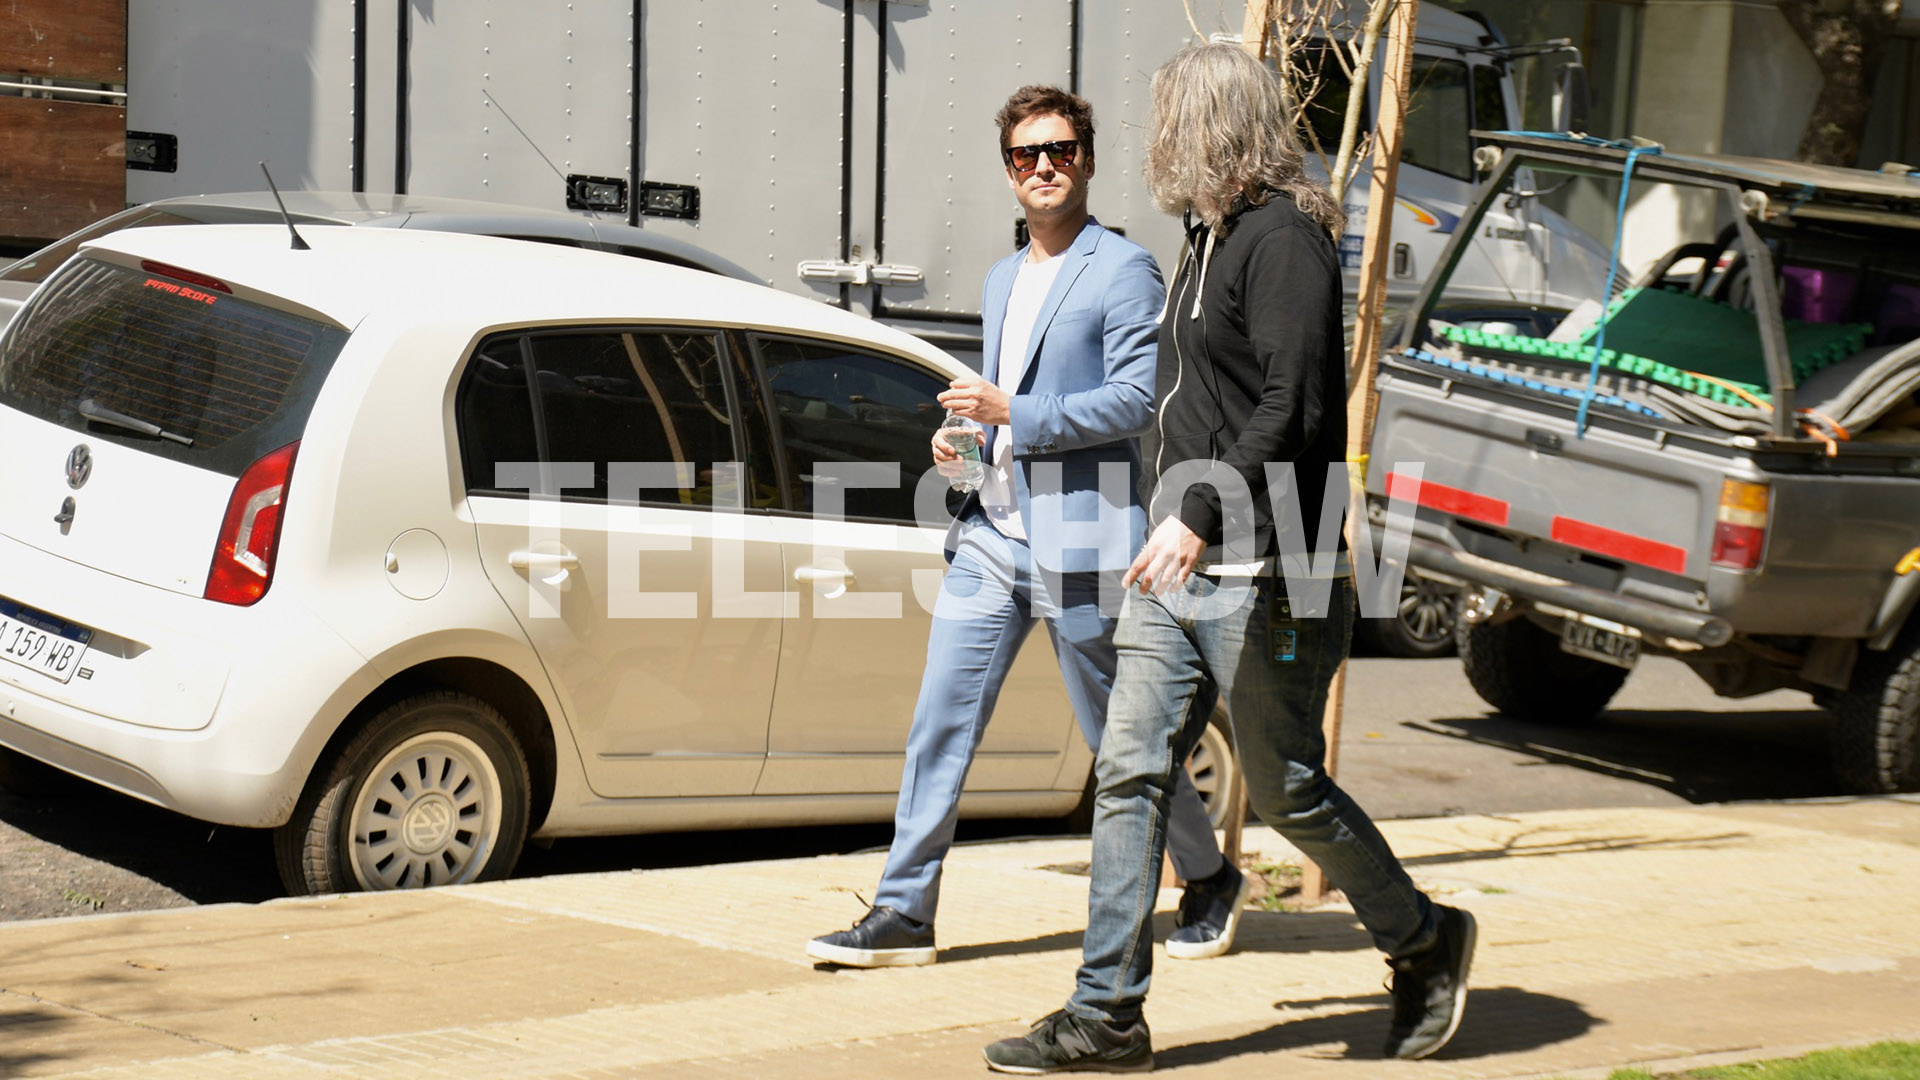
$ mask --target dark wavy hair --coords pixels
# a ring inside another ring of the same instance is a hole
[[[1095,129],[1092,106],[1085,98],[1055,86],[1035,84],[1021,87],[1011,95],[995,116],[999,131],[999,149],[1006,148],[1012,129],[1035,116],[1058,115],[1067,121],[1073,129],[1084,153],[1090,157],[1094,154]]]

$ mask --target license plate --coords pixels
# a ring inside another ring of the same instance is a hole
[[[1565,652],[1631,670],[1637,660],[1640,644],[1639,632],[1617,624],[1597,625],[1591,622],[1569,617],[1562,624],[1560,648]]]
[[[0,659],[29,669],[63,683],[69,682],[78,669],[90,643],[93,631],[0,596]]]

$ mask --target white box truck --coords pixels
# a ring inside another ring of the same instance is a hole
[[[468,0],[145,0],[128,8],[128,201],[260,187],[258,160],[269,160],[282,187],[456,196],[606,215],[696,243],[784,288],[906,327],[977,363],[980,284],[989,265],[1017,245],[1019,214],[994,153],[992,115],[1013,87],[1039,81],[1071,87],[1093,101],[1099,126],[1093,213],[1170,264],[1179,256],[1180,223],[1154,210],[1139,169],[1152,70],[1194,36],[1182,0]],[[1396,204],[1389,302],[1409,301],[1468,204],[1473,184],[1471,129],[1518,127],[1509,50],[1487,23],[1423,4],[1416,55],[1416,97]],[[1536,199],[1490,214],[1458,280],[1496,302],[1564,308],[1605,274],[1605,251]],[[1353,219],[1341,248],[1353,273],[1368,204],[1365,170],[1345,197]],[[1238,33],[1244,4],[1195,5],[1205,34]]]

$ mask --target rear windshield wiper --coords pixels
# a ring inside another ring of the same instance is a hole
[[[159,426],[99,404],[88,397],[77,404],[76,411],[91,422],[99,422],[145,435],[169,440],[184,446],[192,446],[192,439],[163,429]]]

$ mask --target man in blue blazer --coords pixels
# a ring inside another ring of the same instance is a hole
[[[1027,215],[1030,243],[989,270],[983,294],[983,375],[955,380],[938,401],[976,424],[988,475],[979,492],[966,500],[948,537],[950,564],[934,613],[925,674],[908,741],[894,837],[874,905],[852,928],[811,940],[807,952],[818,961],[860,967],[930,964],[936,957],[933,927],[943,861],[953,837],[962,785],[1006,674],[1036,619],[1046,623],[1072,706],[1088,744],[1098,750],[1116,664],[1113,636],[1123,574],[1145,535],[1145,514],[1136,497],[1141,465],[1134,436],[1152,423],[1158,314],[1165,296],[1158,268],[1146,250],[1101,227],[1087,212],[1088,184],[1094,173],[1092,112],[1086,100],[1054,87],[1030,86],[1015,92],[997,116],[1008,183]],[[1250,882],[1222,857],[1199,795],[1182,769],[1169,820],[1169,851],[1186,890],[1167,953],[1176,958],[1214,957],[1229,949]],[[931,444],[936,464],[952,468],[957,453],[938,433]]]

